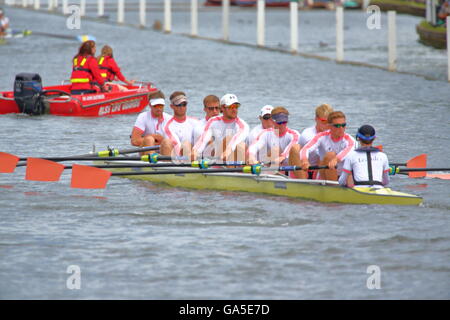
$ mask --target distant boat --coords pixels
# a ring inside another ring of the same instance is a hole
[[[265,0],[266,6],[267,7],[288,7],[290,2],[289,0]],[[257,0],[230,0],[230,4],[232,5],[236,5],[242,7],[251,7],[256,6]],[[206,0],[205,4],[203,5],[208,6],[221,6],[222,4],[222,0]]]

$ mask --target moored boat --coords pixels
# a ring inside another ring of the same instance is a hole
[[[0,114],[19,113],[24,113],[32,115],[53,114],[51,115],[66,116],[97,117],[141,112],[148,104],[148,95],[159,90],[150,82],[141,82],[136,85],[130,86],[126,86],[126,91],[115,90],[108,92],[100,92],[87,94],[77,95],[70,94],[70,84],[66,84],[54,86],[42,87],[40,76],[36,74],[18,74],[16,78],[13,91],[0,92]]]
[[[414,195],[391,190],[390,188],[347,188],[339,186],[336,181],[291,179],[284,175],[270,174],[255,175],[244,173],[180,173],[178,174],[125,175],[121,177],[144,180],[156,183],[162,183],[174,187],[178,187],[203,190],[212,190],[239,191],[298,198],[323,202],[330,202],[354,204],[379,204],[402,205],[418,205],[423,202],[421,197]],[[187,170],[174,167],[166,168],[134,167],[132,172],[175,170]],[[131,169],[115,168],[106,169],[115,172],[129,172]],[[114,164],[122,163],[125,164],[136,164],[136,162],[114,161]],[[105,161],[101,164],[112,164],[111,162]],[[190,170],[194,171],[199,169],[192,168]]]

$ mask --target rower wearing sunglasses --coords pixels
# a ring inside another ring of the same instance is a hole
[[[300,154],[300,159],[303,170],[307,170],[310,165],[309,160],[309,154],[317,149],[320,157],[320,165],[330,167],[327,169],[322,169],[319,171],[320,179],[337,181],[342,169],[343,161],[350,152],[355,149],[356,142],[354,138],[345,132],[346,122],[346,118],[344,113],[340,111],[334,111],[328,115],[328,121],[329,131],[325,131],[318,134],[301,149]]]
[[[170,107],[173,111],[173,116],[167,122],[163,130],[164,134],[164,138],[161,144],[160,151],[162,155],[171,156],[173,157],[184,156],[190,157],[194,143],[194,130],[199,124],[199,120],[195,118],[187,116],[187,109],[188,101],[185,93],[181,91],[174,91],[170,97]]]
[[[248,145],[250,146],[257,138],[261,132],[265,129],[273,128],[274,124],[272,120],[271,111],[272,113],[273,107],[274,106],[268,105],[264,105],[261,109],[259,117],[260,123],[251,130],[248,137]],[[259,151],[257,154],[257,160],[262,162],[262,158],[260,152]]]
[[[379,150],[379,149],[372,146],[373,142],[376,137],[374,128],[369,125],[363,125],[358,130],[356,137],[360,144],[359,148],[351,152],[345,159],[342,170],[342,173],[339,178],[339,184],[344,186],[353,187],[369,187],[382,188],[389,184],[389,164],[387,155]]]
[[[319,133],[329,130],[328,121],[328,115],[333,112],[333,108],[329,105],[324,103],[319,106],[315,108],[315,125],[307,128],[302,131],[300,137],[299,142],[300,146],[304,146],[310,141]],[[319,165],[320,160],[320,156],[318,150],[309,153],[308,160],[311,166],[315,166]],[[316,177],[318,171],[308,171],[308,178],[312,179]],[[299,155],[296,156],[299,157]]]
[[[271,120],[273,124],[273,128],[264,129],[250,146],[248,150],[248,158],[250,164],[255,164],[258,162],[257,155],[259,151],[263,162],[267,162],[270,158],[270,163],[275,166],[292,164],[290,160],[290,154],[299,152],[300,150],[298,143],[299,137],[300,135],[298,131],[291,129],[287,126],[289,117],[289,112],[285,107],[277,106],[271,112]]]
[[[209,119],[200,137],[196,143],[193,149],[196,158],[200,157],[210,141],[213,141],[214,145],[214,153],[217,158],[227,161],[245,161],[245,155],[247,147],[245,142],[249,133],[249,126],[244,120],[238,117],[238,108],[241,106],[235,94],[225,94],[220,100],[220,104],[223,115],[215,117]]]
[[[213,95],[207,95],[203,100],[203,106],[204,106],[203,110],[205,113],[205,117],[199,120],[199,123],[195,129],[195,141],[198,141],[209,119],[220,115],[220,100],[217,96]]]

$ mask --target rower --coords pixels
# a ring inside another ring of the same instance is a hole
[[[195,140],[194,130],[199,124],[199,120],[195,118],[187,116],[187,109],[188,101],[185,93],[181,91],[174,91],[170,97],[170,106],[173,111],[173,116],[167,122],[163,130],[164,134],[164,138],[161,144],[160,151],[161,155],[171,156],[174,158],[180,156],[185,156],[190,157]]]
[[[346,122],[346,117],[344,113],[340,111],[334,111],[328,115],[328,125],[330,130],[319,133],[300,150],[300,159],[303,170],[308,170],[310,164],[308,159],[311,152],[318,150],[320,156],[320,160],[319,164],[322,166],[328,166],[328,169],[321,169],[319,172],[320,179],[337,181],[342,169],[343,161],[350,152],[355,149],[356,142],[355,139],[345,132]]]
[[[307,128],[302,131],[300,137],[299,142],[300,146],[304,146],[315,137],[318,133],[323,132],[329,130],[328,121],[328,115],[333,112],[333,108],[328,104],[325,103],[315,108],[315,125]],[[319,165],[320,160],[320,156],[317,150],[309,153],[308,160],[311,166],[315,166]],[[308,178],[312,179],[316,178],[318,170],[309,170],[308,173]]]
[[[107,45],[104,45],[101,51],[101,55],[97,59],[102,78],[107,82],[111,82],[117,79],[123,82],[129,86],[132,86],[136,80],[127,80],[123,75],[113,56],[113,51],[111,47]],[[125,87],[117,84],[110,84],[119,91],[125,91],[129,90]]]
[[[212,118],[220,115],[220,99],[215,95],[207,95],[203,100],[203,110],[205,113],[205,117],[199,120],[199,122],[194,131],[194,139],[196,143],[203,132],[205,127],[208,120]],[[206,158],[214,156],[213,148],[213,144],[211,140],[205,149],[202,154],[202,158]]]
[[[359,148],[349,153],[345,160],[342,168],[342,172],[339,178],[339,184],[343,186],[354,187],[369,187],[382,188],[389,184],[389,165],[387,156],[377,148],[373,147],[372,144],[376,137],[374,128],[369,125],[363,125],[358,130],[356,137],[360,144]]]
[[[130,137],[131,139],[131,145],[139,147],[144,147],[160,145],[163,139],[164,134],[163,129],[167,122],[171,117],[170,115],[164,112],[165,98],[163,92],[159,91],[150,95],[149,100],[149,104],[150,110],[140,113],[137,118]],[[142,153],[145,154],[153,153],[153,151]]]
[[[300,135],[298,131],[291,129],[287,126],[289,117],[289,112],[285,107],[277,106],[271,112],[271,119],[273,127],[261,130],[261,132],[250,146],[248,150],[249,156],[248,154],[249,163],[254,164],[258,163],[257,155],[259,152],[261,156],[261,160],[265,161],[270,159],[270,163],[275,166],[292,164],[290,160],[290,154],[295,153],[299,153],[300,149],[298,143],[297,144]]]
[[[259,124],[252,129],[249,134],[248,140],[248,144],[249,146],[255,142],[255,141],[261,132],[265,129],[273,128],[274,126],[274,121],[272,121],[272,117],[271,113],[274,107],[270,105],[266,105],[262,107],[262,108],[259,115],[260,124]],[[257,153],[257,160],[261,162],[263,158],[259,151]]]
[[[221,110],[223,115],[209,119],[199,139],[196,143],[193,149],[194,155],[197,158],[205,149],[211,139],[214,139],[214,147],[215,157],[219,158],[225,161],[245,161],[244,157],[245,157],[247,146],[245,142],[248,136],[249,130],[249,126],[245,121],[238,117],[238,108],[241,106],[235,94],[225,94],[220,100]]]
[[[4,11],[1,7],[0,10],[0,37],[3,36],[5,36],[7,33],[8,28],[9,30],[9,18],[4,15]]]
[[[100,90],[106,91],[106,87],[104,85],[105,81],[101,76],[97,61],[94,56],[96,51],[96,43],[92,40],[88,40],[81,45],[77,54],[73,60],[73,67],[70,82],[71,80],[71,94],[76,94],[94,93]]]

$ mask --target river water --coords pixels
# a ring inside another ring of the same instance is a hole
[[[151,183],[112,178],[105,190],[82,190],[69,188],[70,174],[66,172],[58,183],[44,183],[24,181],[24,168],[18,168],[15,174],[0,174],[0,299],[11,299],[450,299],[450,195],[448,181],[435,179],[409,179],[404,176],[392,176],[391,188],[423,196],[425,205],[415,207],[328,204],[254,194],[208,191],[196,191],[158,186]],[[291,111],[290,127],[300,130],[313,124],[314,107],[325,101],[348,115],[348,132],[354,135],[361,124],[370,123],[377,128],[378,138],[392,162],[403,162],[418,154],[427,153],[429,167],[449,167],[450,103],[450,86],[444,81],[430,81],[419,77],[369,68],[344,65],[240,46],[202,40],[92,21],[83,21],[81,31],[66,30],[66,20],[61,16],[8,8],[7,13],[15,28],[67,34],[94,34],[99,46],[110,43],[125,75],[131,79],[151,80],[168,95],[175,90],[184,90],[190,99],[189,114],[201,117],[201,101],[206,94],[236,93],[241,102],[240,115],[252,126],[257,125],[257,112],[264,104],[283,105]],[[0,151],[23,156],[66,155],[87,153],[95,143],[99,150],[109,146],[126,148],[136,114],[94,119],[46,116],[3,115],[0,119]],[[35,72],[41,75],[45,85],[56,84],[70,76],[71,60],[80,44],[67,40],[32,36],[25,39],[16,39],[0,47],[0,90],[12,90],[14,76],[21,72]],[[81,271],[81,290],[69,290],[66,285],[68,266],[77,265]],[[367,285],[371,265],[380,269],[381,288],[369,290]],[[310,12],[316,23],[327,24],[334,12]],[[240,36],[252,38],[255,30],[242,28]],[[351,32],[360,19],[346,19]],[[412,18],[398,16],[399,29]],[[363,37],[360,47],[370,46]],[[419,53],[414,44],[411,56]]]

